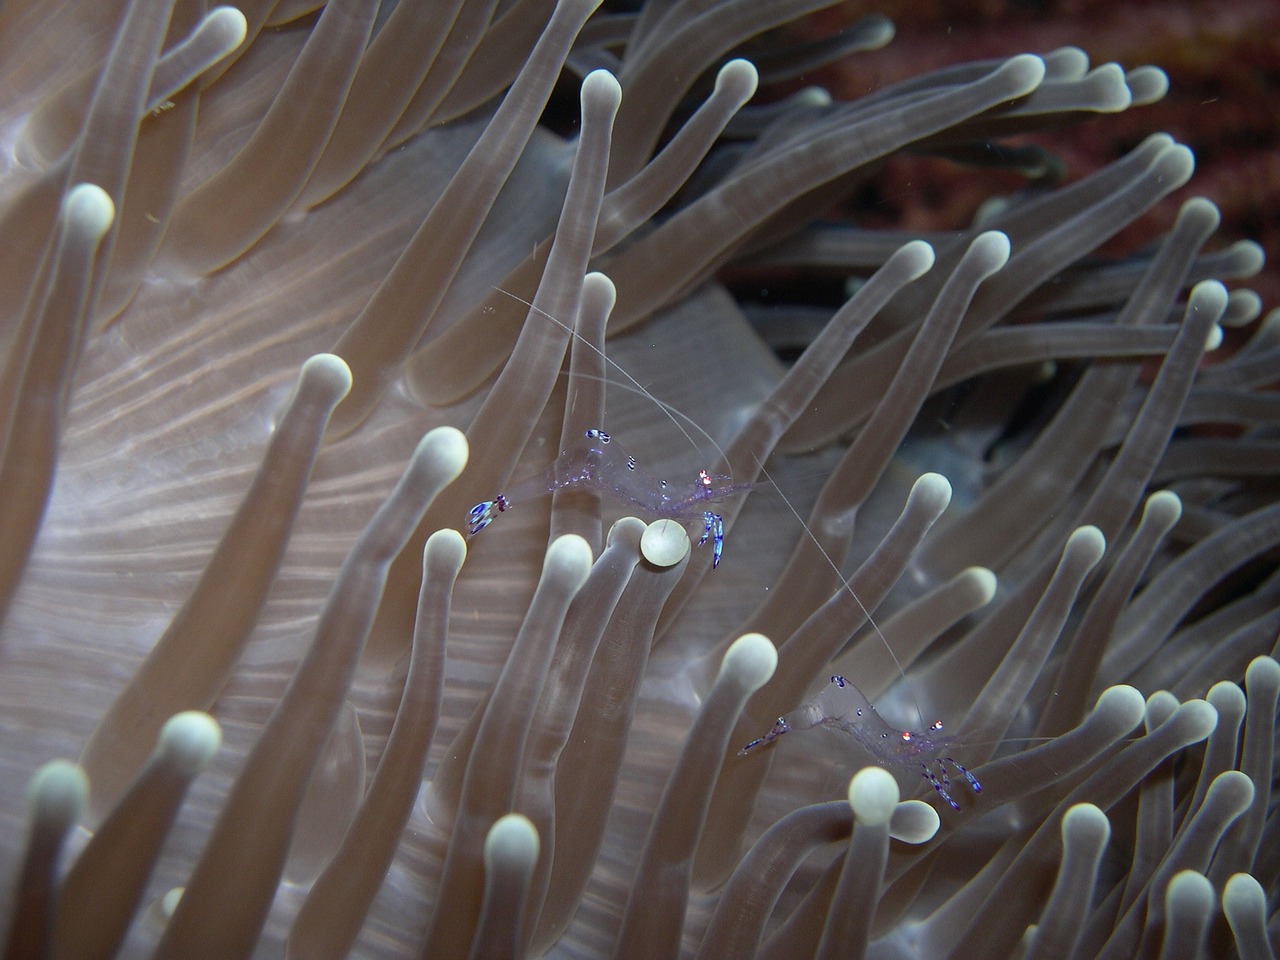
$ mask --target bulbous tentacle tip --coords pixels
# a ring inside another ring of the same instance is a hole
[[[115,218],[115,206],[110,196],[100,186],[90,183],[80,183],[71,188],[64,199],[62,209],[64,219],[70,228],[90,238],[102,238],[110,228]]]
[[[616,77],[606,69],[597,69],[590,72],[583,80],[581,91],[581,100],[585,112],[589,104],[598,109],[616,112],[622,100],[622,88]]]
[[[933,805],[919,800],[906,800],[896,804],[890,822],[890,836],[894,839],[911,844],[923,844],[934,838],[941,824],[941,818]]]
[[[232,52],[242,44],[247,36],[248,28],[247,18],[243,12],[234,6],[221,5],[214,8],[205,16],[203,23],[205,29],[216,30],[223,43],[225,49]]]
[[[469,455],[469,448],[466,436],[454,427],[438,427],[425,434],[414,453],[414,458],[425,458],[439,464],[442,470],[452,471],[455,477],[465,468]]]
[[[1007,234],[998,230],[989,230],[978,235],[970,244],[970,255],[978,259],[986,276],[993,274],[1007,264],[1011,250],[1011,246]]]
[[[162,727],[158,738],[157,752],[184,777],[193,777],[204,769],[217,753],[222,741],[221,727],[213,717],[201,711],[186,711],[173,715]]]
[[[334,354],[322,353],[311,356],[303,363],[300,374],[300,380],[315,380],[338,396],[339,401],[349,393],[352,385],[352,373],[346,361]]]
[[[950,502],[952,495],[952,487],[948,479],[941,474],[929,472],[921,475],[912,486],[909,496],[909,501],[919,501],[920,506],[939,515],[946,509]]]
[[[1265,684],[1272,687],[1280,685],[1280,662],[1270,656],[1260,656],[1252,660],[1246,669],[1245,678],[1246,688],[1251,690],[1258,685]]]
[[[1106,547],[1105,537],[1097,527],[1092,525],[1086,525],[1075,529],[1068,538],[1064,553],[1078,556],[1080,562],[1089,569],[1096,565],[1104,555]]]
[[[544,562],[543,577],[556,576],[576,585],[571,588],[576,591],[584,583],[589,575],[593,558],[590,545],[580,535],[568,534],[557,538],[548,547]]]
[[[66,760],[54,760],[41,767],[32,778],[28,792],[29,804],[33,818],[45,823],[55,822],[69,826],[79,819],[86,807],[89,793],[89,781],[83,769],[78,765]]]
[[[1158,521],[1163,528],[1169,529],[1180,519],[1182,512],[1182,503],[1180,497],[1172,491],[1162,490],[1152,494],[1147,500],[1144,509],[1144,520]]]
[[[757,91],[759,80],[759,71],[752,62],[742,58],[735,58],[726,62],[717,73],[715,84],[716,92],[732,92],[734,101],[740,106],[745,104]]]
[[[889,772],[881,767],[873,766],[863,768],[851,779],[848,789],[848,799],[855,818],[860,823],[870,826],[882,826],[889,823],[898,804],[900,796],[897,782]]]
[[[424,546],[424,566],[433,567],[438,563],[443,570],[453,570],[455,574],[461,567],[467,555],[466,540],[459,532],[450,528],[444,528],[431,533]]]
[[[1135,727],[1141,722],[1145,711],[1145,701],[1140,691],[1129,685],[1121,684],[1106,688],[1099,696],[1095,709],[1116,710],[1129,722],[1130,728]]]
[[[1199,742],[1209,737],[1216,727],[1218,720],[1218,714],[1211,704],[1204,700],[1189,700],[1178,708],[1178,713],[1184,715],[1189,726],[1190,735],[1194,738],[1191,742]]]
[[[723,657],[719,677],[732,677],[752,692],[765,684],[773,675],[778,659],[776,647],[768,638],[758,633],[749,633],[741,636],[730,646]]]
[[[539,854],[540,842],[538,831],[532,822],[522,814],[512,813],[499,818],[490,829],[485,839],[484,854],[487,869],[492,870],[495,864],[501,861],[508,866],[522,865],[531,869]]]
[[[931,244],[923,240],[912,240],[900,247],[889,260],[903,260],[909,276],[913,279],[917,279],[929,271],[934,265],[936,258],[935,250]]]
[[[1069,808],[1064,815],[1061,828],[1065,846],[1069,846],[1072,839],[1100,846],[1105,844],[1110,836],[1111,830],[1109,819],[1101,809],[1092,803],[1078,803]]]
[[[1213,905],[1214,891],[1212,883],[1202,874],[1194,870],[1188,869],[1177,872],[1170,880],[1165,891],[1166,914],[1202,917],[1206,919]]]
[[[1023,96],[1034,91],[1044,79],[1046,72],[1045,60],[1035,54],[1021,54],[1008,59],[1000,68],[999,72],[1008,76],[1010,84],[1016,89],[1012,96]]]
[[[1129,70],[1125,75],[1125,82],[1130,92],[1132,106],[1147,106],[1164,99],[1170,88],[1169,78],[1165,71],[1153,65],[1145,65]]]
[[[1182,186],[1191,178],[1195,168],[1195,157],[1190,148],[1182,144],[1172,143],[1168,147],[1161,151],[1152,162],[1150,170],[1152,174],[1165,183],[1170,191]]]
[[[660,568],[671,567],[678,563],[689,553],[691,546],[687,532],[682,525],[671,519],[664,518],[649,524],[641,538],[640,552],[646,561]]]
[[[1099,66],[1086,77],[1097,96],[1095,109],[1099,112],[1120,112],[1130,107],[1133,102],[1133,96],[1127,84],[1124,70],[1117,63],[1108,63]]]
[[[1258,880],[1248,873],[1236,873],[1229,878],[1222,891],[1222,901],[1223,911],[1238,943],[1242,945],[1247,941],[1261,948],[1267,941],[1267,896],[1265,890]],[[1260,948],[1257,953],[1246,953],[1243,949],[1240,954],[1248,956],[1267,956]]]
[[[993,571],[985,567],[975,566],[964,569],[959,575],[970,580],[974,585],[982,606],[989,604],[996,594],[998,587],[998,577]]]

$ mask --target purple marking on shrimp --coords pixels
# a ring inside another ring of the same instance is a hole
[[[496,518],[497,514],[506,510],[508,506],[508,499],[500,493],[492,500],[482,501],[471,508],[468,513],[468,529],[469,535],[473,536],[486,527]]]
[[[724,524],[722,515],[705,509],[706,504],[755,488],[758,484],[732,482],[731,478],[700,471],[694,483],[687,487],[672,485],[647,473],[603,430],[595,428],[586,431],[582,440],[565,450],[543,474],[525,480],[491,500],[482,501],[469,509],[467,522],[469,535],[474,536],[490,524],[501,513],[520,503],[537,499],[557,490],[575,488],[590,489],[655,518],[670,519],[686,524],[700,520],[704,524],[699,546],[711,541],[713,569],[720,563],[724,537]]]
[[[964,776],[974,793],[980,793],[982,788],[976,777],[954,758],[941,754],[954,742],[952,738],[935,736],[943,729],[941,721],[934,722],[925,733],[895,729],[885,721],[857,687],[842,676],[831,676],[829,685],[815,698],[786,716],[778,718],[769,732],[745,745],[738,754],[742,755],[755,747],[772,742],[788,732],[822,726],[834,728],[851,737],[887,768],[900,768],[906,765],[920,765],[925,779],[954,810],[959,811],[960,807],[951,794],[947,764]]]

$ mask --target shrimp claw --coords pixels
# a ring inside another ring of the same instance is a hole
[[[943,800],[947,802],[953,810],[958,811],[962,809],[949,792],[950,782],[946,769],[948,763],[966,778],[975,794],[981,792],[982,788],[976,777],[961,764],[952,758],[948,757],[938,757],[930,762],[922,762],[923,776],[933,787]],[[937,773],[932,769],[936,765]]]
[[[724,528],[722,515],[710,512],[704,512],[704,530],[698,542],[699,547],[705,545],[709,538],[713,541],[713,569],[717,568],[721,558],[724,536]]]
[[[779,737],[791,730],[789,723],[785,717],[778,717],[771,730],[765,735],[750,742],[743,746],[739,752],[739,756],[745,755],[748,751],[757,746],[774,741]]]
[[[508,500],[504,495],[499,494],[493,499],[480,502],[471,508],[468,513],[468,536],[474,536],[490,524],[496,518],[497,514],[506,510],[508,506]]]

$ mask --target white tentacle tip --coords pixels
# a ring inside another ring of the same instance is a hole
[[[1242,715],[1247,707],[1247,701],[1244,693],[1237,683],[1227,680],[1216,682],[1208,691],[1205,698],[1220,713],[1238,713]]]
[[[1145,717],[1149,725],[1153,729],[1179,709],[1180,704],[1177,698],[1169,690],[1157,690],[1146,698]]]
[[[451,570],[455,576],[465,560],[467,551],[466,540],[458,531],[451,528],[442,528],[429,536],[424,547],[424,564],[428,566],[439,564],[442,570]]]
[[[1194,738],[1189,743],[1199,742],[1210,736],[1216,727],[1218,720],[1218,714],[1211,704],[1204,700],[1189,700],[1178,708],[1178,713],[1186,717],[1188,722],[1191,726],[1190,732]]]
[[[80,818],[87,804],[89,789],[89,781],[84,771],[79,765],[66,760],[54,760],[41,767],[33,776],[28,791],[29,804],[33,818],[46,823],[53,822],[69,826]]]
[[[572,583],[574,592],[581,587],[589,575],[593,560],[591,547],[581,536],[569,534],[557,538],[549,546],[546,552],[543,570],[543,577],[554,576]]]
[[[597,69],[590,72],[583,80],[581,91],[581,97],[584,109],[589,99],[598,103],[602,107],[616,112],[622,98],[622,88],[616,77],[606,69]]]
[[[1146,704],[1143,696],[1140,691],[1129,685],[1121,684],[1109,687],[1102,691],[1095,706],[1095,710],[1114,710],[1122,721],[1128,723],[1130,729],[1137,726],[1142,720],[1145,712]]]
[[[1239,816],[1252,804],[1256,789],[1251,778],[1240,770],[1227,770],[1214,777],[1209,786],[1206,797],[1222,803],[1224,807],[1233,811],[1233,816]]]
[[[184,887],[178,886],[170,889],[155,902],[154,909],[160,919],[167,922],[175,913],[185,891]]]
[[[729,676],[751,692],[763,686],[772,676],[777,665],[777,651],[773,643],[764,635],[757,633],[748,633],[739,637],[728,649],[723,657],[717,683]]]
[[[1108,817],[1099,807],[1090,803],[1078,803],[1070,807],[1063,816],[1061,828],[1064,843],[1064,847],[1070,847],[1073,841],[1099,848],[1104,847],[1110,837],[1111,829]]]
[[[958,577],[963,577],[968,584],[973,588],[980,606],[986,606],[995,597],[998,586],[998,579],[995,573],[988,568],[979,566],[973,566],[962,570]]]
[[[115,217],[115,208],[111,197],[98,185],[90,183],[80,183],[71,188],[66,195],[62,208],[66,222],[90,237],[99,238],[104,235],[110,227]]]
[[[735,99],[744,104],[756,93],[759,81],[759,71],[753,63],[743,58],[735,58],[726,62],[717,73],[715,88],[717,92],[727,87],[731,88],[736,95]]]
[[[457,478],[465,467],[469,457],[469,446],[466,436],[454,427],[436,427],[425,434],[415,449],[412,460],[428,465],[432,472],[440,476],[444,485]]]
[[[540,841],[537,829],[529,818],[520,814],[512,813],[499,818],[489,830],[484,847],[484,857],[486,869],[491,871],[499,864],[531,870],[539,855]]]
[[[931,511],[940,515],[949,505],[952,495],[952,487],[948,479],[941,474],[929,472],[921,475],[912,486],[909,496],[909,502],[918,500],[922,506],[926,506]]]
[[[1064,553],[1075,557],[1089,569],[1096,565],[1104,555],[1106,547],[1105,537],[1098,527],[1091,525],[1085,525],[1075,529],[1068,538]]]
[[[940,816],[933,805],[919,800],[906,800],[898,803],[895,807],[889,826],[890,836],[894,839],[911,844],[920,844],[928,842],[936,835],[941,823]]]
[[[1165,892],[1166,910],[1170,913],[1188,913],[1192,915],[1207,917],[1213,905],[1214,891],[1212,883],[1202,874],[1194,870],[1188,869],[1178,872],[1170,879]]]
[[[1047,69],[1045,62],[1041,57],[1033,54],[1021,54],[1010,58],[1000,68],[1000,72],[1009,76],[1017,89],[1012,96],[1021,96],[1033,92],[1044,79]]]
[[[602,315],[606,320],[616,305],[617,295],[616,286],[608,276],[598,271],[585,274],[582,285],[582,308],[584,316]]]
[[[611,546],[623,542],[634,544],[638,550],[644,533],[648,526],[645,522],[636,517],[622,517],[611,526],[606,536],[606,545]]]
[[[679,563],[690,552],[690,542],[687,532],[682,525],[669,518],[663,518],[649,524],[641,538],[640,549],[645,560],[656,567],[667,568]]]
[[[1153,65],[1144,65],[1130,70],[1125,74],[1125,82],[1129,89],[1133,105],[1138,106],[1150,105],[1164,98],[1168,93],[1170,86],[1168,75],[1165,71]]]
[[[1191,177],[1195,169],[1195,157],[1191,149],[1182,144],[1174,142],[1158,153],[1151,163],[1150,170],[1169,191],[1182,187]]]
[[[222,741],[221,729],[216,720],[208,714],[200,711],[185,711],[174,715],[163,726],[159,734],[156,753],[184,778],[192,778],[202,771],[217,753]]]
[[[893,256],[905,260],[909,276],[916,279],[928,272],[934,265],[936,258],[936,254],[932,245],[925,241],[917,239],[904,244]]]
[[[989,276],[1007,264],[1011,250],[1010,240],[1006,234],[998,230],[990,230],[982,233],[973,240],[969,248],[973,256],[980,258],[985,275]]]
[[[324,386],[327,392],[334,393],[339,401],[349,393],[353,380],[352,373],[349,366],[343,358],[334,354],[322,353],[311,356],[303,363],[299,377],[300,381],[313,381]]]
[[[1229,923],[1235,929],[1252,919],[1258,929],[1264,929],[1267,915],[1267,899],[1266,892],[1258,880],[1248,873],[1236,873],[1230,877],[1224,886],[1222,893],[1223,908]]]
[[[851,780],[848,789],[848,799],[855,818],[860,823],[870,826],[883,826],[890,822],[900,798],[899,788],[892,774],[880,767],[872,766],[861,769]]]
[[[223,5],[214,8],[204,17],[204,25],[216,28],[225,39],[225,45],[228,50],[232,51],[240,46],[247,35],[248,29],[247,19],[244,13],[236,7]]]
[[[1270,686],[1280,685],[1280,662],[1270,656],[1264,656],[1255,657],[1247,667],[1245,674],[1246,690],[1250,690],[1260,683]]]
[[[1171,528],[1181,518],[1182,510],[1181,498],[1174,492],[1167,490],[1161,490],[1149,495],[1144,507],[1143,518],[1158,523],[1167,530]]]

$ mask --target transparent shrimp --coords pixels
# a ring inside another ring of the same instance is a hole
[[[590,479],[557,480],[562,463],[568,476],[575,474],[569,464],[581,444],[565,451],[543,475],[527,479],[511,489],[511,493],[475,505],[468,513],[469,535],[474,536],[514,503],[542,496],[564,487],[592,488],[657,517],[667,516],[683,523],[698,519],[697,512],[689,509],[695,503],[721,500],[740,492],[767,487],[776,490],[784,504],[858,606],[887,649],[904,680],[906,675],[874,618],[798,511],[778,486],[762,461],[756,460],[763,482],[733,483],[731,477],[700,471],[692,492],[676,498],[665,482],[651,477],[616,445],[606,456],[603,445],[591,456],[608,457],[611,466],[603,471],[613,480],[602,478],[599,472]],[[652,394],[642,383],[567,323],[511,292],[495,286],[497,291],[520,303],[559,328],[600,358],[623,379],[618,385],[650,400],[694,449],[699,447],[681,421],[697,432],[726,460],[725,451],[697,422]],[[722,515],[703,510],[704,529],[697,545],[713,541],[713,569],[717,567],[722,553],[724,526]],[[638,473],[644,480],[635,486],[647,492],[639,499],[616,490],[632,486],[617,465],[619,459],[625,463],[626,471]],[[600,429],[586,430],[586,445],[610,443],[610,436]],[[672,501],[684,505],[677,513],[664,513],[660,505]],[[931,783],[949,784],[943,768],[941,782],[926,765],[925,774]],[[876,722],[899,737],[910,731],[894,731],[871,709]],[[981,789],[967,771],[963,771],[977,791]],[[941,730],[940,720],[929,728],[935,732]],[[928,739],[924,734],[911,734],[912,738]],[[955,808],[949,794],[943,794]],[[948,758],[959,770],[965,769]]]
[[[923,776],[955,811],[961,809],[950,793],[951,782],[947,765],[964,776],[975,794],[983,790],[976,777],[952,757],[942,755],[954,741],[948,737],[941,737],[942,723],[936,720],[925,732],[895,729],[886,722],[857,687],[842,676],[831,676],[829,685],[815,698],[786,716],[778,718],[768,733],[744,746],[738,755],[744,755],[753,748],[770,743],[786,733],[821,726],[833,728],[851,737],[882,764],[891,769],[918,765],[923,771]]]
[[[516,484],[510,491],[476,504],[468,511],[468,533],[474,537],[499,515],[519,503],[534,500],[560,489],[590,489],[656,519],[670,519],[683,524],[698,521],[704,523],[698,546],[713,542],[713,569],[720,562],[724,537],[724,523],[721,515],[706,509],[706,505],[754,488],[757,484],[732,482],[731,478],[700,470],[694,483],[686,485],[670,484],[649,474],[602,429],[588,429],[579,442],[564,450],[553,464],[543,473]]]

